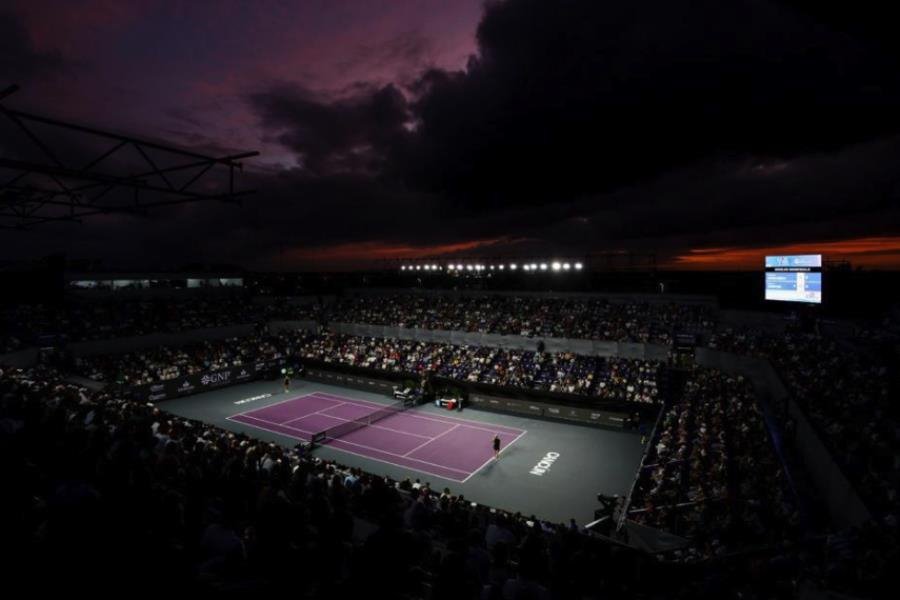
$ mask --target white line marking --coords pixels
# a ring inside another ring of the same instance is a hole
[[[308,413],[304,415],[279,424],[285,425],[288,423],[306,418],[310,416],[318,415],[322,415],[331,418],[339,418],[337,417],[332,417],[332,415],[324,415],[323,411],[338,407],[347,404],[347,402],[340,402],[332,406],[329,406],[319,410],[312,413]]]
[[[468,475],[461,483],[465,483],[469,479],[480,471],[494,460],[496,460],[492,457],[479,467],[473,472]],[[514,444],[520,438],[527,433],[528,430],[524,431],[503,448],[501,449],[500,454]]]
[[[271,425],[288,426],[287,424],[292,422],[301,420],[310,416],[319,415],[323,416],[343,422],[350,422],[354,420],[326,414],[321,411],[317,411],[282,423],[275,422],[264,419],[248,414],[233,416],[243,416],[265,422]],[[417,438],[430,440],[435,439],[430,436],[408,432],[383,426],[379,424],[372,424],[367,426],[375,429],[379,429]],[[321,410],[328,410],[335,407],[328,407]],[[386,417],[386,421],[392,417]],[[353,404],[349,402],[345,404]],[[339,424],[333,426],[341,425]]]
[[[398,464],[385,459],[352,451],[345,448],[334,446],[329,446],[329,448],[371,460],[388,464],[406,470],[418,471],[444,479],[461,483],[466,480],[451,477],[445,474],[441,474],[435,473],[424,468]],[[234,421],[236,423],[270,432],[279,435],[293,439],[298,439],[302,441],[307,441],[305,438],[287,433],[270,429],[259,425]],[[457,471],[461,473],[467,473],[467,471],[458,470],[445,466],[409,458],[409,460],[453,471]],[[388,452],[384,453],[398,456]],[[232,420],[230,416],[226,420]],[[340,442],[343,440],[334,440]]]
[[[234,417],[241,417],[247,419],[252,419],[255,421],[259,421],[268,425],[288,428],[293,430],[311,434],[315,433],[314,431],[310,431],[300,428],[288,426],[283,424],[265,420],[251,415],[237,415]],[[231,420],[235,420],[230,417],[229,418]]]
[[[457,479],[422,469],[399,464],[380,458],[329,445],[330,448],[372,460],[383,462],[399,468],[417,470],[441,478],[462,483],[466,482],[494,459],[490,458],[473,472],[468,471],[409,457],[407,455],[461,425],[473,429],[487,431],[494,433],[512,430],[521,432],[513,440],[502,449],[500,454],[521,438],[528,431],[500,425],[493,429],[475,426],[480,422],[441,416],[436,418],[419,414],[411,414],[408,410],[400,414],[415,418],[448,424],[447,421],[456,421],[454,427],[445,431],[404,455],[399,455],[395,453],[340,439],[332,441],[356,446],[377,452],[460,473],[470,473],[463,480]],[[275,430],[259,425],[234,420],[233,417],[245,417],[268,424],[286,428],[300,433],[312,435],[316,433],[280,423],[271,422],[249,414],[276,405],[312,396],[320,396],[327,400],[339,400],[346,404],[368,404],[382,407],[386,404],[358,399],[348,398],[324,392],[314,392],[291,398],[230,416],[226,420],[306,442],[307,438]],[[402,434],[425,438],[424,436],[383,427],[376,424],[369,426],[396,432]],[[303,416],[310,416],[340,405],[333,405]],[[286,423],[305,418],[299,417],[286,422]],[[323,415],[331,418],[340,419],[331,415]]]
[[[315,393],[308,393],[310,394],[305,394],[277,402],[274,402],[265,406],[259,407],[233,415],[234,416],[246,415],[250,413],[260,411],[270,407],[274,406],[288,402],[316,395]],[[329,398],[323,398],[327,400],[332,400]]]
[[[369,446],[355,442],[351,442],[341,438],[330,441],[356,446],[398,458],[406,458],[405,456],[386,450]],[[409,460],[462,473],[469,473],[469,471],[450,467],[446,465],[433,463],[419,459],[409,458]],[[268,422],[265,422],[270,425],[276,425],[301,432],[306,433],[310,433],[305,430],[285,425]],[[368,456],[369,459],[381,460],[372,456]],[[249,418],[255,418],[246,415],[245,416]],[[283,433],[289,437],[291,436]]]
[[[459,424],[455,424],[450,428],[443,432],[432,438],[403,455],[403,457],[408,457],[411,453],[416,451],[425,446],[436,440],[446,434],[454,430],[460,426]]]
[[[491,428],[492,424],[439,415],[425,415],[408,410],[402,413],[414,418],[433,421],[448,424],[448,421],[457,422],[468,426],[473,429],[479,429],[493,433],[502,432],[511,433],[524,431],[520,429],[501,425],[495,425]],[[383,407],[387,405],[381,403],[359,399],[343,397],[323,392],[316,392],[315,395],[326,396],[330,399],[338,399],[348,402],[371,404]]]
[[[408,458],[393,452],[387,451],[357,443],[348,441],[342,438],[333,441],[371,450],[392,456],[398,458],[406,458],[409,460],[428,465],[462,473],[468,473],[468,470],[454,468],[449,466],[413,458]],[[381,460],[375,457],[369,456],[370,459]]]
[[[457,479],[444,474],[438,474],[423,468],[418,468],[407,465],[401,465],[381,458],[377,458],[370,455],[366,455],[343,448],[340,448],[333,446],[328,447],[338,451],[343,452],[371,460],[381,462],[387,464],[406,470],[418,471],[427,474],[447,480],[461,483],[465,481],[464,479]],[[433,465],[452,470],[456,470],[442,465]],[[464,473],[468,471],[459,471]],[[415,459],[407,459],[410,460],[417,460]]]
[[[308,441],[307,438],[267,428],[257,424],[245,423],[241,421],[237,421],[230,417],[226,417],[226,420],[232,421],[239,424],[267,431],[286,437],[294,439],[298,439],[302,441]],[[234,415],[237,416],[244,416],[242,415]],[[254,418],[252,417],[246,417],[249,418]]]

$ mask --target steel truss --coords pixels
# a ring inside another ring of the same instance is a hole
[[[250,189],[235,190],[235,171],[243,171],[241,160],[260,155],[255,150],[216,157],[178,148],[167,144],[149,141],[17,110],[4,106],[3,101],[20,88],[14,85],[0,91],[0,120],[7,120],[30,141],[40,159],[30,159],[2,155],[5,149],[0,142],[0,228],[24,230],[48,222],[81,222],[83,218],[97,215],[118,213],[146,215],[148,209],[209,200],[241,204],[243,198],[256,192]],[[46,136],[39,135],[38,129],[63,133],[87,150],[78,160],[61,158],[62,154]],[[122,173],[123,166],[110,163],[123,159],[126,152],[135,154],[141,167],[137,173]],[[211,179],[227,175],[227,182],[221,185]]]

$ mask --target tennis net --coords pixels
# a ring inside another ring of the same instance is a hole
[[[406,410],[410,405],[407,401],[401,400],[362,417],[339,424],[319,432],[313,435],[311,440],[313,444],[320,444],[325,441],[339,438],[359,429],[370,425],[380,420],[392,415]]]

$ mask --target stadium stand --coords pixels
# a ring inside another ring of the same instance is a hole
[[[146,580],[161,573],[202,590],[262,590],[286,583],[292,565],[306,564],[298,590],[305,595],[398,590],[407,597],[793,597],[802,591],[828,590],[880,599],[898,556],[896,509],[897,471],[896,366],[869,346],[896,343],[887,333],[860,326],[851,338],[791,326],[786,333],[722,326],[707,339],[709,348],[769,360],[877,517],[871,522],[847,530],[809,529],[788,487],[755,391],[744,378],[711,369],[690,368],[668,396],[659,393],[660,364],[652,361],[445,344],[319,332],[281,331],[110,355],[74,357],[74,372],[117,385],[96,392],[66,381],[65,374],[49,367],[0,368],[0,419],[8,477],[18,482],[7,502],[22,566],[39,557],[74,577],[103,563],[105,571]],[[683,537],[690,543],[676,550],[649,556],[572,524],[556,524],[471,504],[447,490],[440,494],[420,482],[396,481],[307,456],[301,447],[289,449],[162,412],[158,407],[128,398],[127,387],[284,356],[411,375],[428,371],[452,379],[640,403],[665,403],[622,519]],[[548,329],[529,317],[526,328],[503,305],[553,312],[537,300],[498,299],[499,324],[473,325],[482,317],[469,299],[439,308],[441,316],[415,317],[419,300],[411,299],[402,316],[390,304],[346,299],[327,313],[278,302],[263,309],[245,302],[210,300],[189,308],[176,324],[140,303],[129,304],[133,320],[91,306],[4,314],[8,324],[18,314],[34,333],[50,323],[73,339],[92,339],[81,319],[111,336],[282,318],[346,319],[395,325],[485,327],[484,331],[588,336],[601,329]],[[636,314],[623,339],[664,340],[651,332],[660,314]],[[790,417],[777,405],[770,412],[789,441]],[[711,325],[716,315],[683,313],[701,328]],[[27,344],[10,340],[4,348],[13,351]],[[153,567],[125,557],[154,559]]]
[[[542,337],[552,337],[671,344],[673,329],[708,330],[714,325],[713,310],[710,306],[628,301],[612,301],[602,298],[573,298],[521,297],[505,295],[463,296],[393,294],[389,295],[360,295],[339,300],[331,311],[331,321],[417,328]]]
[[[35,342],[40,335],[59,335],[71,342],[138,336],[161,332],[177,332],[242,324],[258,323],[276,319],[293,320],[320,319],[320,309],[316,303],[293,303],[282,297],[258,303],[242,296],[195,296],[189,299],[157,298],[108,299],[92,301],[72,301],[60,304],[15,305],[0,309],[0,323],[3,332],[15,332],[15,336],[11,335],[0,337],[0,349],[10,351]]]
[[[779,463],[774,454],[752,386],[740,376],[729,376],[711,369],[697,369],[690,374],[678,399],[667,408],[650,448],[631,502],[628,518],[695,540],[687,555],[706,558],[724,554],[749,545],[770,545],[785,539],[797,539],[799,520],[798,508],[793,504]]]

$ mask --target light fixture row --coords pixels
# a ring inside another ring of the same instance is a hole
[[[549,263],[545,262],[520,264],[516,263],[505,263],[485,265],[480,263],[476,264],[469,263],[465,264],[459,263],[445,265],[431,264],[401,265],[401,271],[456,271],[479,272],[487,270],[492,271],[503,271],[507,270],[515,271],[521,268],[525,272],[542,271],[551,271],[555,272],[576,270],[581,271],[584,265],[580,262],[569,262],[554,261]]]

